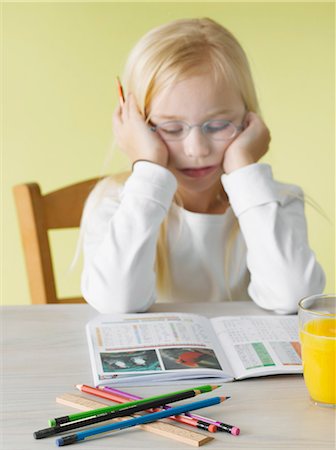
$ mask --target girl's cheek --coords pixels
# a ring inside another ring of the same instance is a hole
[[[183,151],[182,149],[177,149],[173,147],[170,145],[166,146],[168,147],[169,159],[171,163],[179,162],[182,161],[184,156]]]
[[[221,149],[222,153],[224,154],[229,147],[232,143],[234,140],[235,139],[231,139],[231,140],[224,143]]]

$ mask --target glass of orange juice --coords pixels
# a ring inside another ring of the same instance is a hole
[[[321,294],[304,298],[299,303],[299,326],[302,355],[304,379],[306,386],[313,401],[318,405],[335,407],[336,401],[336,372],[335,368],[336,362],[335,356],[336,352],[336,294],[325,295]]]

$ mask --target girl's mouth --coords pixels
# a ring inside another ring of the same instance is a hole
[[[206,176],[212,173],[218,169],[218,165],[211,165],[213,166],[208,166],[191,168],[179,169],[180,172],[185,175],[192,178],[198,178]]]

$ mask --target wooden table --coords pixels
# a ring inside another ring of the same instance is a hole
[[[55,449],[55,438],[34,440],[32,432],[47,427],[47,419],[76,411],[55,403],[56,396],[67,392],[76,393],[75,384],[80,383],[93,385],[84,327],[85,323],[97,314],[89,305],[36,305],[3,307],[1,311],[1,333],[3,340],[2,423],[1,450]],[[231,394],[232,400],[205,410],[204,415],[219,418],[241,428],[241,435],[236,437],[225,433],[214,433],[215,439],[203,447],[211,449],[309,449],[335,449],[335,410],[317,407],[310,401],[301,375],[291,375],[259,378],[227,383],[220,395]],[[117,433],[113,436],[84,442],[68,448],[103,449],[143,449],[160,448],[160,450],[193,448],[187,445],[134,428]],[[150,311],[181,311],[198,313],[209,316],[220,315],[267,314],[250,302],[229,302],[218,304],[157,304]],[[131,392],[146,396],[177,390],[180,386],[176,385],[147,388],[127,388]]]

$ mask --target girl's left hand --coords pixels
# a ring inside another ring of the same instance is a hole
[[[233,140],[224,153],[223,167],[224,173],[228,174],[242,167],[255,163],[267,152],[271,138],[270,133],[267,127],[260,117],[256,113],[248,112],[245,117],[244,122],[244,130]]]

